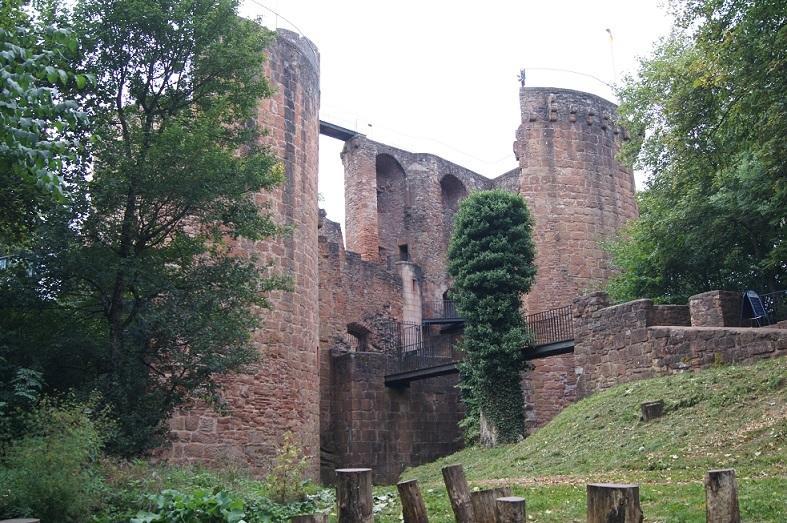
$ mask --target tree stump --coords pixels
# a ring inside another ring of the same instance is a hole
[[[472,504],[468,486],[461,463],[447,466],[442,468],[442,473],[448,494],[455,517],[456,523],[471,523],[475,522]]]
[[[587,484],[587,523],[643,523],[643,514],[640,506],[639,493],[639,486],[631,484]]]
[[[295,516],[290,519],[290,523],[328,523],[328,515],[324,513],[316,513],[318,514],[301,515]]]
[[[511,489],[507,487],[494,488],[471,492],[471,500],[473,508],[476,523],[496,523],[496,498],[511,497]]]
[[[402,510],[404,523],[428,523],[428,514],[416,479],[397,483],[397,487],[402,505]]]
[[[646,422],[663,416],[664,406],[664,401],[659,399],[658,401],[648,402],[641,403],[640,407],[641,409],[641,420]]]
[[[737,492],[737,483],[734,469],[724,469],[720,470],[710,470],[706,475],[704,481],[706,493],[706,521],[709,523],[740,523],[740,516]]]
[[[339,523],[373,523],[372,469],[366,468],[356,468],[354,469],[337,469],[336,473],[338,516]]]
[[[526,516],[525,499],[521,497],[511,496],[507,497],[501,497],[496,499],[496,519],[497,523],[524,523],[526,520]]]

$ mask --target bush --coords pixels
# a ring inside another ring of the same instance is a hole
[[[307,466],[307,461],[300,448],[295,442],[293,434],[289,431],[284,434],[282,443],[270,474],[266,477],[265,484],[266,490],[270,498],[277,503],[284,504],[304,500],[306,496],[304,485],[304,473]]]
[[[0,517],[36,517],[48,522],[85,521],[87,516],[99,506],[103,481],[98,469],[98,460],[110,426],[103,414],[94,412],[95,398],[83,404],[72,398],[60,401],[45,397],[31,412],[24,416],[25,435],[10,443],[0,459]]]

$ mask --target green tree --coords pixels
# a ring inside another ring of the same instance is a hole
[[[623,146],[622,157],[650,174],[647,188],[639,197],[641,216],[612,247],[615,262],[623,271],[611,282],[610,291],[619,300],[648,296],[663,302],[684,303],[690,295],[716,288],[776,290],[787,285],[787,220],[787,108],[785,104],[787,45],[784,2],[772,0],[688,0],[672,4],[677,26],[646,60],[642,61],[636,78],[628,78],[620,90],[620,113],[634,139]]]
[[[29,271],[19,271],[4,283],[9,299],[27,304],[1,321],[23,327],[36,317],[47,322],[46,332],[35,334],[22,327],[14,329],[7,351],[17,358],[25,358],[31,342],[40,344],[31,367],[42,369],[49,389],[98,389],[118,419],[120,428],[110,445],[112,450],[131,456],[157,443],[163,421],[175,406],[194,394],[212,395],[218,375],[242,369],[257,359],[249,337],[259,321],[259,308],[267,306],[265,291],[286,288],[285,281],[259,260],[232,255],[231,247],[241,236],[244,242],[262,240],[280,231],[268,214],[255,203],[254,195],[278,184],[284,175],[275,158],[259,141],[261,130],[255,125],[259,100],[272,92],[263,75],[263,52],[271,34],[256,23],[237,16],[237,0],[81,0],[73,12],[75,32],[88,53],[81,65],[96,78],[96,87],[82,98],[92,120],[92,170],[83,173],[85,189],[73,195],[67,206],[52,209],[38,227],[39,241],[30,251]]]
[[[528,337],[520,309],[520,299],[531,287],[536,271],[534,264],[535,248],[531,238],[532,219],[524,201],[519,195],[496,190],[474,193],[463,201],[456,216],[448,254],[448,270],[454,281],[451,294],[466,321],[462,347],[467,357],[460,365],[463,395],[467,408],[467,416],[464,425],[471,433],[480,429],[482,442],[490,445],[515,441],[523,436],[524,422],[520,375],[524,363],[523,353]]]
[[[63,176],[64,165],[77,160],[81,146],[79,130],[86,124],[86,116],[72,96],[73,91],[84,88],[92,78],[87,75],[74,73],[70,65],[77,56],[78,46],[73,32],[30,15],[23,10],[24,1],[10,0],[0,7],[0,77],[2,81],[0,92],[0,254],[16,251],[24,245],[41,204],[53,199],[62,199],[65,187]]]

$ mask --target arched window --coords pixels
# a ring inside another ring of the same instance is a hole
[[[357,323],[351,323],[347,325],[348,340],[350,344],[350,350],[356,352],[364,352],[368,351],[368,344],[370,331],[365,327]]]
[[[467,190],[463,183],[456,177],[450,174],[446,174],[440,181],[441,191],[441,200],[443,212],[444,231],[449,238],[452,231],[454,216],[458,210],[461,202],[468,194]]]
[[[400,245],[407,244],[404,220],[406,201],[406,183],[405,172],[397,160],[388,154],[379,154],[376,160],[378,238],[381,256],[388,256],[398,253]]]

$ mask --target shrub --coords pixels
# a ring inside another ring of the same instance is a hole
[[[307,463],[306,459],[303,455],[300,448],[294,440],[293,434],[289,431],[284,434],[282,443],[272,469],[265,481],[266,490],[270,498],[275,502],[284,504],[297,501],[301,501],[305,499],[304,479],[303,478]]]
[[[221,490],[211,492],[205,489],[197,489],[190,493],[185,493],[175,490],[165,490],[158,494],[146,496],[154,507],[155,512],[140,512],[136,517],[131,519],[131,523],[183,522],[194,523],[239,523],[245,519],[244,501],[238,497]]]
[[[84,404],[71,398],[59,401],[46,397],[24,419],[25,435],[9,444],[0,462],[0,517],[37,517],[44,521],[58,522],[85,521],[87,515],[99,505],[99,496],[103,483],[98,467],[98,460],[110,426],[103,414],[94,412],[95,397]]]

